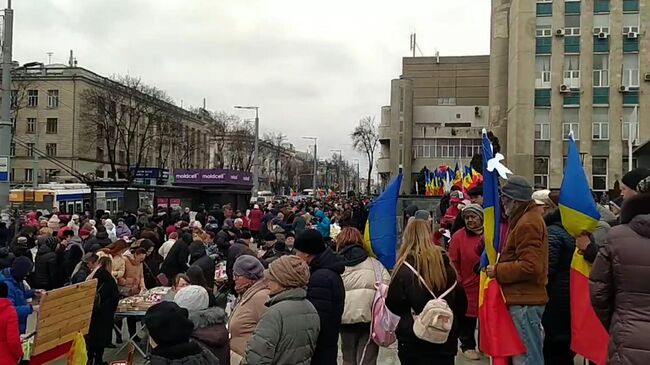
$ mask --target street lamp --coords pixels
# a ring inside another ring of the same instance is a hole
[[[259,106],[242,106],[238,105],[233,107],[237,109],[242,109],[255,110],[255,131],[254,140],[253,163],[253,184],[252,195],[256,197],[259,190],[259,162],[258,158],[259,142]]]
[[[303,136],[302,139],[311,140],[313,141],[314,145],[314,163],[313,170],[314,168],[313,175],[312,188],[314,195],[315,198],[316,194],[316,190],[317,170],[317,160],[318,162],[317,153],[317,137],[307,137]]]

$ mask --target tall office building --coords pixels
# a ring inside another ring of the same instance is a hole
[[[553,188],[560,188],[569,132],[573,130],[593,190],[599,192],[610,191],[628,168],[628,142],[631,132],[633,145],[643,144],[650,136],[650,124],[645,118],[650,112],[650,37],[644,26],[650,23],[650,0],[492,0],[492,15],[490,73],[490,124],[500,138],[507,160],[508,167],[518,174],[526,176],[537,185]]]

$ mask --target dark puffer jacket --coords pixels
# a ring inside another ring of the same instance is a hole
[[[454,313],[454,318],[452,326],[447,342],[443,344],[435,344],[419,339],[413,332],[413,320],[412,311],[417,314],[421,313],[427,303],[433,298],[427,289],[422,285],[417,277],[407,265],[401,265],[394,274],[387,293],[386,306],[392,312],[401,317],[396,332],[399,345],[399,351],[405,351],[426,358],[441,356],[455,356],[458,351],[457,347],[459,330],[459,321],[465,315],[467,308],[467,298],[461,285],[457,285],[455,289],[444,298]],[[443,255],[447,277],[447,288],[451,287],[457,279],[457,275],[447,255]],[[405,260],[414,266],[414,258],[410,256]],[[447,289],[433,293],[439,296]]]
[[[315,352],[312,358],[312,365],[326,364],[333,365],[337,363],[338,343],[339,334],[345,302],[345,290],[341,275],[345,269],[343,259],[335,254],[331,249],[327,248],[324,252],[314,257],[310,264],[311,275],[308,283],[307,298],[313,305],[319,314],[320,322],[320,331]]]
[[[215,307],[200,311],[189,312],[189,318],[194,324],[194,330],[191,337],[204,347],[210,350],[219,360],[219,364],[230,364],[229,335],[225,325],[226,314],[223,308]]]
[[[650,332],[650,312],[646,309],[650,307],[650,282],[647,278],[650,274],[650,194],[629,199],[624,205],[621,214],[621,225],[612,228],[607,237],[607,244],[602,247],[594,263],[590,277],[590,291],[592,304],[600,320],[610,334],[608,363],[613,365],[650,364],[650,342],[647,337]]]
[[[575,240],[565,229],[562,225],[560,211],[558,209],[544,217],[548,232],[549,250],[548,260],[549,264],[548,268],[548,282],[546,287],[549,299],[544,312],[542,321],[545,331],[547,339],[551,341],[569,342],[571,337],[570,317],[570,289],[569,280],[571,263],[575,249]]]
[[[170,346],[159,346],[153,349],[151,353],[150,365],[204,365],[221,364],[215,356],[208,350],[203,348],[197,343],[191,341],[189,342],[181,343]]]
[[[98,231],[96,236],[89,239],[85,242],[83,247],[86,254],[90,252],[94,253],[103,248],[109,245],[112,241],[110,240],[106,231]]]
[[[0,247],[0,270],[10,267],[15,257],[14,253],[12,252],[11,251],[9,247]]]
[[[51,242],[43,242],[38,249],[36,256],[34,270],[34,287],[38,289],[43,289],[47,291],[63,286],[63,272],[57,260],[57,255],[53,249]],[[52,245],[56,246],[56,241],[54,241]],[[56,240],[52,236],[51,240]]]

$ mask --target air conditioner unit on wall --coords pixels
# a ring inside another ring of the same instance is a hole
[[[644,81],[650,81],[650,73],[645,73],[644,76]]]
[[[630,90],[629,86],[621,85],[619,88],[619,92],[623,93],[627,92],[631,91]]]
[[[570,93],[570,91],[571,91],[569,86],[565,84],[561,84],[559,88],[560,93]]]
[[[634,39],[638,38],[638,33],[636,32],[631,32],[627,33],[627,38],[630,39]]]
[[[558,36],[564,36],[565,34],[565,29],[563,28],[559,28],[561,29],[557,29],[555,35]]]
[[[609,34],[605,32],[602,32],[598,33],[597,37],[600,39],[606,39],[609,35]]]

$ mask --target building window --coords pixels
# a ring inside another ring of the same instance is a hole
[[[564,84],[569,86],[571,88],[580,88],[580,64],[578,55],[571,56],[564,56],[564,74],[563,78]]]
[[[402,132],[403,132],[404,122],[401,120],[400,119],[399,126],[399,131]]]
[[[438,100],[438,105],[447,105],[452,106],[456,105],[456,98],[454,97],[439,97]]]
[[[11,142],[10,147],[10,156],[15,156],[16,152],[16,146],[15,142]]]
[[[48,90],[48,107],[51,108],[58,108],[59,104],[59,90]]]
[[[96,160],[103,161],[104,159],[104,150],[102,148],[98,147],[96,149]]]
[[[482,139],[457,139],[437,138],[435,139],[414,139],[412,151],[415,158],[470,158],[480,153],[482,146]]]
[[[623,86],[634,87],[639,87],[639,55],[635,53],[636,54],[627,54],[627,53],[623,55],[623,63],[622,82]]]
[[[33,169],[25,169],[24,172],[24,181],[32,181],[33,179]]]
[[[98,178],[104,178],[105,175],[103,170],[95,170],[95,177]]]
[[[594,0],[594,12],[597,13],[608,13],[610,10],[610,0]]]
[[[593,87],[609,87],[609,54],[595,54],[593,58]]]
[[[536,20],[536,37],[551,37],[552,35],[552,17],[537,17]]]
[[[27,102],[27,106],[30,107],[37,107],[38,105],[38,90],[28,90],[27,93],[28,98]]]
[[[49,156],[56,156],[57,154],[57,144],[55,143],[47,143],[46,146],[46,154]]]
[[[607,181],[608,174],[607,167],[607,158],[592,158],[592,187],[594,191],[606,191],[608,186]]]
[[[14,109],[18,108],[18,90],[11,90],[11,105],[12,109]]]
[[[627,157],[623,157],[622,164],[622,174],[621,176],[625,175],[626,173],[630,171],[629,168],[629,160]],[[632,161],[632,169],[634,169],[638,167],[638,160],[637,158],[633,158]]]
[[[37,126],[36,118],[27,118],[27,120],[26,133],[31,134],[37,133],[36,132],[36,124]]]
[[[628,12],[638,12],[639,10],[639,0],[623,0],[623,11]]]
[[[534,113],[535,117],[535,140],[550,140],[550,109],[546,108],[536,108]]]
[[[635,113],[636,108],[630,107],[624,107],[623,110],[622,136],[624,141],[629,140],[630,136],[630,129],[632,133],[632,139],[634,143],[638,142],[639,130],[638,115],[638,111]]]
[[[124,164],[126,163],[126,156],[125,151],[119,151],[118,153],[118,157],[119,163]]]
[[[599,15],[594,15],[594,35],[597,36],[601,33],[605,33],[605,34],[609,35],[610,31],[609,24],[609,14],[601,14]]]
[[[575,36],[580,35],[580,15],[565,15],[565,35],[568,36]]]
[[[34,148],[35,144],[33,143],[28,143],[26,144],[27,146],[26,154],[28,157],[32,157],[34,154]]]
[[[400,89],[399,110],[400,114],[402,114],[404,110],[405,95],[405,91],[404,88],[400,88],[399,91]]]
[[[627,37],[629,33],[639,33],[639,13],[629,13],[627,14],[623,14],[623,25],[622,32],[624,37]]]
[[[535,88],[551,88],[551,69],[550,56],[536,56],[536,73]]]
[[[579,108],[566,108],[563,110],[563,114],[562,135],[564,140],[569,140],[569,132],[573,131],[575,141],[580,139],[579,116]]]
[[[49,134],[57,134],[58,132],[58,119],[56,118],[48,118],[47,120],[46,133]]]
[[[548,157],[536,157],[534,160],[534,186],[539,187],[548,188],[549,172],[549,161]]]
[[[609,140],[609,133],[608,108],[593,108],[593,116],[594,120],[592,126],[592,140]]]

